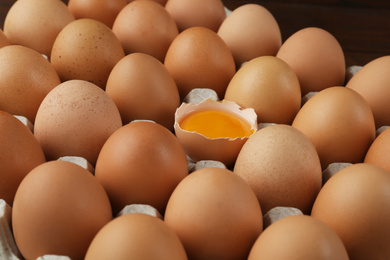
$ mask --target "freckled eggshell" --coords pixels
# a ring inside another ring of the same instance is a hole
[[[161,124],[170,130],[173,130],[174,118],[175,111],[180,105],[180,96],[175,82],[163,64],[152,56],[142,53],[132,53],[120,60],[115,66],[111,72],[106,85],[106,92],[113,100],[117,106],[121,114],[123,125],[137,119],[142,119],[151,120]]]
[[[205,27],[217,32],[219,27],[226,17],[226,13],[225,11],[223,2],[220,0],[188,0],[184,1],[180,0],[167,0],[165,7],[166,9],[175,21],[180,32],[191,27],[200,26]]]
[[[218,95],[221,100],[224,96],[227,86],[236,71],[235,66],[234,59],[230,50],[224,41],[213,31],[204,27],[192,27],[180,33],[173,41],[167,52],[165,59],[164,64],[174,79],[178,88],[182,100],[192,89],[199,88],[206,88],[213,89]]]
[[[69,9],[76,19],[85,18],[89,18],[97,20],[105,24],[111,28],[118,14],[127,4],[127,0],[112,0],[108,1],[104,0],[68,0],[68,7]]]
[[[174,38],[179,34],[176,23],[163,6],[155,1],[133,1],[123,8],[118,15],[113,25],[113,31],[120,41],[124,49],[126,54],[136,52],[140,52],[148,54],[163,62],[167,51]]]
[[[0,198],[3,199],[12,207],[15,193],[21,181],[32,169],[46,161],[41,147],[31,131],[22,123],[18,119],[6,112],[0,111],[0,179]]]
[[[245,181],[234,173],[226,169],[209,167],[198,170],[192,173],[182,180],[176,188],[169,200],[165,215],[165,222],[176,232],[183,244],[189,259],[246,259],[253,244],[263,229],[263,225],[261,209],[254,193]]]
[[[122,126],[120,114],[115,104],[109,96],[100,88],[92,83],[81,80],[71,80],[60,84],[49,93],[42,102],[37,113],[34,129],[35,136],[41,145],[46,156],[47,160],[55,160],[62,156],[80,156],[84,158],[93,165],[95,165],[100,149],[111,134]]]
[[[390,125],[390,103],[388,99],[390,95],[390,88],[388,87],[390,83],[390,76],[387,69],[390,65],[390,55],[388,56],[384,56],[373,60],[362,67],[351,79],[346,85],[346,87],[354,90],[361,94],[369,104],[375,117],[376,128],[384,126]]]
[[[242,107],[255,109],[257,114],[259,123],[276,123],[291,124],[301,105],[301,95],[299,82],[297,76],[287,63],[273,56],[261,56],[253,59],[244,65],[233,77],[227,87],[224,99],[236,102]]]
[[[323,29],[315,27],[309,27],[300,30],[291,35],[281,46],[276,56],[288,63],[298,76],[303,96],[310,92],[315,92],[330,87],[343,85],[345,79],[346,69],[344,53],[337,39],[330,33]]]
[[[273,15],[268,10],[262,6],[257,4],[245,4],[233,10],[231,14],[225,19],[218,30],[218,34],[226,43],[229,47],[235,59],[236,65],[238,68],[244,62],[260,56],[265,56],[269,55],[274,56],[276,55],[282,43],[282,38],[279,26]]]
[[[258,131],[248,139],[242,148],[237,158],[234,168],[234,172],[245,180],[254,191],[261,205],[264,214],[274,207],[281,206],[294,207],[299,209],[306,214],[309,213],[322,184],[322,173],[320,161],[315,148],[308,138],[301,132],[289,125],[284,125],[278,124],[265,127]]]
[[[14,115],[18,115],[25,116],[30,122],[34,123],[36,114],[40,104],[46,95],[55,87],[61,83],[59,76],[51,64],[39,53],[27,47],[16,45],[11,45],[0,48],[0,109]]]
[[[117,62],[125,56],[123,49],[118,39],[109,27],[99,21],[87,18],[79,19],[70,23],[64,27],[55,40],[51,54],[51,62],[59,75],[62,81],[77,79],[86,80],[95,84],[104,89],[110,72]]]
[[[312,216],[322,221],[334,230],[339,236],[343,242],[348,252],[350,259],[389,259],[390,255],[389,241],[390,233],[390,225],[389,221],[390,215],[390,173],[379,167],[371,164],[363,163],[359,163],[346,167],[338,172],[325,183],[314,203],[312,212]]]
[[[281,259],[302,260],[306,259],[329,260],[349,260],[348,255],[343,243],[336,233],[329,227],[317,219],[306,215],[299,215],[286,217],[277,221],[267,228],[259,237],[251,250],[248,260],[267,259]]]
[[[176,234],[161,219],[141,213],[135,213],[117,217],[101,229],[92,242],[87,252],[85,260],[103,260],[110,259],[123,260],[131,258],[134,259],[156,259],[186,260],[187,258],[183,245]]]
[[[365,156],[364,162],[366,163],[370,163],[381,167],[390,172],[390,162],[389,158],[390,152],[390,128],[386,128],[373,142],[367,152]]]
[[[83,259],[90,243],[99,230],[112,219],[112,215],[108,197],[103,188],[97,181],[90,172],[79,166],[70,162],[60,161],[52,161],[40,165],[32,170],[23,180],[16,193],[12,215],[12,227],[16,243],[21,253],[25,259],[34,259],[47,254],[68,256],[73,260]]]
[[[373,115],[369,106],[362,96],[355,91],[348,88],[336,86],[325,89],[319,92],[306,102],[300,110],[293,121],[292,126],[303,132],[313,143],[320,157],[322,168],[325,169],[330,163],[339,162],[355,163],[362,162],[368,149],[375,138],[375,124]]]
[[[69,23],[76,20],[63,1],[57,0],[16,0],[9,10],[6,15],[4,23],[4,32],[5,34],[12,44],[21,45],[34,49],[38,52],[50,57],[52,47],[56,37],[63,28]]]
[[[156,123],[148,121],[136,121],[128,124],[117,130],[106,142],[101,150],[96,164],[95,173],[96,178],[104,187],[110,199],[113,208],[114,214],[118,213],[124,206],[132,204],[147,204],[153,206],[163,215],[169,198],[175,187],[182,179],[188,175],[188,167],[186,155],[181,145],[174,135],[166,128]]]

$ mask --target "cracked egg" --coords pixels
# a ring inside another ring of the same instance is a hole
[[[176,136],[182,145],[188,157],[194,161],[207,160],[212,160],[219,161],[230,167],[234,164],[239,152],[244,144],[251,135],[257,131],[257,116],[253,108],[243,108],[234,102],[225,100],[217,101],[207,99],[199,103],[182,103],[180,107],[176,110],[174,128]]]

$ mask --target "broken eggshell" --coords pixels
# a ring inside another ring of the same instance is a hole
[[[188,157],[194,161],[207,160],[214,160],[224,163],[227,167],[231,167],[234,163],[242,147],[249,137],[238,137],[233,139],[228,137],[214,138],[209,138],[195,131],[188,131],[181,128],[180,123],[189,114],[199,111],[221,111],[235,116],[247,122],[253,133],[257,131],[257,116],[253,108],[243,108],[234,102],[225,100],[219,101],[215,101],[211,99],[207,99],[199,103],[182,103],[180,107],[176,110],[174,128],[176,136],[182,145]]]

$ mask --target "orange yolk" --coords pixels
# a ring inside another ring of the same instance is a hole
[[[219,111],[202,111],[190,114],[181,121],[180,125],[183,130],[194,132],[194,131],[205,136],[209,138],[226,138],[249,137],[254,131],[245,121],[231,114],[225,112]]]

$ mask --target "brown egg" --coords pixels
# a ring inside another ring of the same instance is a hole
[[[199,103],[184,103],[176,110],[174,127],[176,136],[182,145],[187,155],[192,161],[211,160],[222,162],[227,167],[232,167],[243,145],[253,133],[257,131],[258,126],[257,121],[257,116],[253,109],[245,109],[230,101],[224,100],[220,102],[207,99]]]
[[[319,260],[349,260],[348,255],[345,247],[336,232],[320,221],[315,218],[305,215],[299,215],[286,217],[274,223],[263,232],[256,241],[250,253],[248,260],[263,259],[289,259],[310,260],[314,259]]]
[[[227,87],[225,95],[226,100],[234,101],[242,107],[255,109],[257,114],[259,123],[276,123],[291,124],[294,118],[301,106],[301,96],[300,87],[297,76],[287,63],[273,56],[261,56],[253,59],[244,65],[233,77]]]
[[[365,163],[370,163],[381,167],[390,172],[390,162],[389,158],[390,150],[390,128],[386,128],[383,132],[378,135],[371,145],[366,154],[364,160]]]
[[[165,5],[167,1],[168,0],[151,0],[154,1],[162,5],[162,6],[166,6]],[[137,0],[126,0],[128,4],[129,3]],[[147,0],[145,1],[150,1],[148,0]]]
[[[330,87],[344,85],[346,70],[345,59],[343,51],[337,39],[330,33],[324,29],[313,27],[309,27],[300,30],[291,35],[282,45],[276,56],[288,63],[298,76],[303,96],[310,92],[315,92]]]
[[[224,95],[228,84],[235,73],[235,66],[234,59],[229,48],[223,40],[213,31],[204,27],[191,27],[178,35],[174,40],[169,48],[165,59],[164,64],[173,77],[178,87],[181,99],[183,99],[193,88],[206,88],[213,89],[218,95],[221,100]]]
[[[39,53],[27,47],[16,45],[11,45],[0,48],[0,109],[14,115],[19,115],[24,116],[34,124],[36,114],[40,104],[46,95],[56,86],[61,83],[58,74],[49,62]]]
[[[163,64],[152,56],[142,53],[134,53],[128,55],[119,61],[110,73],[106,87],[106,92],[113,100],[117,106],[121,114],[123,124],[126,124],[136,119],[144,119],[151,120],[163,125],[170,130],[173,130],[174,116],[176,110],[180,104],[180,96],[175,82]]]
[[[89,18],[97,20],[105,24],[111,28],[119,12],[123,8],[127,5],[127,0],[112,0],[108,1],[102,0],[68,0],[68,7],[69,9],[76,19],[85,18]]]
[[[312,216],[320,220],[332,228],[339,235],[345,246],[348,252],[350,259],[389,259],[390,255],[389,241],[390,233],[390,225],[389,221],[390,215],[390,173],[379,167],[371,164],[361,163],[349,166],[341,170],[327,181],[321,190],[313,206]]]
[[[245,4],[233,10],[231,14],[225,19],[218,30],[218,34],[226,43],[229,47],[235,59],[236,65],[239,68],[243,62],[249,61],[254,58],[261,56],[275,56],[277,53],[282,43],[282,38],[280,29],[278,24],[274,17],[269,10],[258,4]]]
[[[120,114],[115,104],[109,96],[100,88],[92,83],[81,80],[70,80],[59,85],[48,94],[42,102],[37,113],[34,129],[34,134],[41,145],[46,156],[47,160],[54,160],[64,156],[79,156],[83,157],[94,166],[101,148],[110,135],[116,130],[122,126]]]
[[[45,157],[41,147],[31,131],[24,125],[18,119],[6,112],[0,111],[0,179],[0,198],[3,199],[12,207],[15,193],[20,183],[30,170],[45,162]]]
[[[42,164],[35,168],[23,179],[16,193],[12,214],[12,227],[16,243],[21,253],[25,259],[34,259],[47,254],[67,256],[74,260],[83,259],[90,243],[99,230],[112,219],[111,209],[107,195],[101,185],[96,180],[90,172],[75,164],[63,161],[53,161]]]
[[[308,138],[300,131],[288,125],[281,125],[277,124],[268,126],[258,131],[248,139],[242,148],[237,158],[234,168],[234,172],[245,180],[254,191],[261,205],[264,214],[274,207],[281,206],[294,207],[299,209],[305,213],[309,213],[322,184],[322,172],[319,158],[315,148]]]
[[[199,26],[208,28],[216,32],[226,17],[226,14],[223,2],[220,0],[188,0],[184,1],[178,0],[167,0],[165,7],[168,12],[172,16],[176,23],[180,32],[191,27]]]
[[[255,195],[247,183],[241,178],[227,169],[209,167],[193,172],[180,182],[169,199],[165,215],[165,222],[176,232],[183,244],[189,259],[246,259],[253,244],[262,231],[263,226],[261,209]]]
[[[0,48],[5,47],[3,46],[7,46],[11,44],[9,40],[5,34],[4,34],[3,30],[0,29]]]
[[[176,137],[166,128],[156,123],[148,121],[139,121],[130,123],[117,130],[106,142],[101,150],[96,164],[95,175],[97,179],[104,187],[108,194],[113,208],[114,214],[118,213],[124,206],[132,204],[147,204],[153,206],[163,215],[166,205],[171,194],[179,182],[188,175],[188,168],[187,159],[183,149]]]
[[[133,1],[123,8],[118,15],[114,23],[112,30],[121,42],[126,54],[136,52],[140,52],[148,54],[163,62],[167,51],[174,38],[179,34],[176,23],[162,5],[154,1]]]
[[[339,162],[355,163],[362,162],[368,149],[375,138],[375,124],[373,115],[369,106],[362,96],[353,90],[343,87],[330,87],[319,92],[306,102],[300,110],[293,121],[292,126],[302,131],[313,143],[320,157],[322,168],[325,169],[330,163]]]
[[[58,73],[62,81],[77,79],[86,80],[95,84],[104,89],[109,75],[112,69],[121,58],[125,55],[122,47],[118,39],[108,26],[100,22],[93,19],[83,18],[70,23],[60,32],[53,45],[51,56],[51,62]]]
[[[370,106],[374,115],[376,126],[377,129],[378,127],[390,125],[390,103],[387,98],[390,94],[390,91],[388,87],[390,83],[390,76],[387,69],[390,64],[390,55],[388,56],[384,56],[373,60],[362,67],[350,80],[346,85],[346,87],[353,89],[363,96]]]
[[[85,260],[128,259],[157,259],[186,260],[187,258],[183,245],[176,234],[160,219],[146,214],[138,213],[134,213],[121,216],[116,218],[103,227],[95,237],[89,247]]]
[[[50,57],[52,47],[55,40],[60,31],[69,23],[75,19],[63,1],[57,0],[16,0],[7,13],[4,22],[4,32],[5,34],[12,44],[14,44],[26,46]]]

